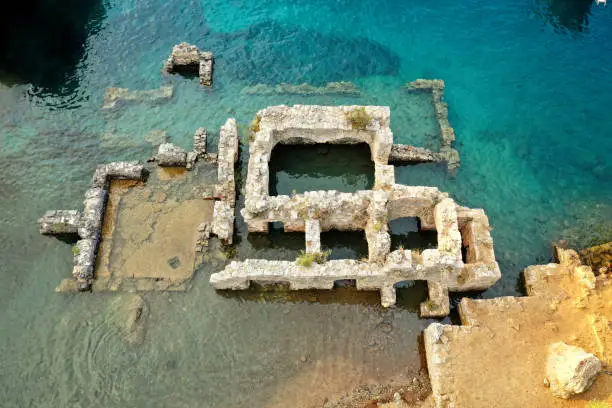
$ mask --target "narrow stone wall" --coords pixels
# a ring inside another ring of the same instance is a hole
[[[218,169],[217,184],[214,197],[220,200],[215,203],[214,210],[214,218],[212,228],[212,233],[216,235],[226,244],[231,244],[233,241],[236,193],[235,176],[235,164],[238,159],[238,133],[235,119],[231,118],[221,127],[218,151]]]
[[[435,79],[436,80],[418,79],[407,84],[408,90],[431,92],[436,116],[440,128],[441,140],[441,145],[439,155],[442,159],[448,163],[449,170],[456,170],[460,164],[460,160],[458,152],[453,146],[455,139],[455,134],[454,130],[450,124],[448,117],[448,105],[444,100],[444,92],[445,84],[443,80]]]

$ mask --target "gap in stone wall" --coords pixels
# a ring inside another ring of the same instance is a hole
[[[255,250],[248,257],[258,259],[278,259],[289,260],[294,259],[299,255],[300,251],[305,249],[305,234],[302,232],[285,232],[283,222],[271,222],[269,225],[269,234],[248,234],[247,239],[251,245]],[[278,257],[282,254],[281,258]]]
[[[321,245],[323,250],[332,250],[329,259],[351,259],[358,260],[368,257],[368,245],[364,231],[338,231],[334,230],[321,233]]]
[[[447,166],[446,162],[434,162],[432,163],[393,163],[395,174],[395,182],[398,183],[410,186],[442,186],[444,180],[448,179]]]
[[[401,248],[408,249],[417,249],[421,250],[435,248],[437,247],[437,231],[424,231],[420,229],[420,222],[417,217],[404,217],[392,220],[388,222],[389,231],[391,236],[391,251],[393,251]]]
[[[393,286],[396,290],[397,301],[396,306],[414,312],[419,312],[421,302],[426,301],[428,296],[427,291],[427,282],[419,280],[417,281],[404,281],[398,282]]]
[[[282,195],[290,195],[294,192],[299,194],[306,191],[333,190],[344,192],[352,192],[371,189],[374,184],[374,164],[371,159],[370,147],[365,143],[346,145],[324,144],[295,145],[279,144],[274,147],[269,165],[270,173],[269,190],[271,196]]]

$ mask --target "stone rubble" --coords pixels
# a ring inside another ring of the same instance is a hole
[[[158,89],[148,90],[131,90],[124,88],[110,87],[106,89],[102,109],[112,109],[123,103],[140,103],[144,102],[151,103],[155,103],[172,98],[173,94],[173,86],[163,86]]]
[[[200,84],[211,87],[212,83],[213,62],[214,58],[212,53],[202,51],[196,46],[183,42],[173,47],[171,54],[164,64],[162,71],[169,74],[180,72],[191,72],[199,74]]]
[[[553,395],[560,398],[567,399],[574,395],[582,393],[590,387],[601,370],[602,366],[598,358],[592,354],[587,352],[581,348],[568,345],[562,342],[557,342],[550,345],[548,349],[548,356],[546,364],[546,378]]]
[[[380,291],[382,304],[387,307],[395,304],[395,283],[408,280],[428,280],[431,299],[420,308],[424,316],[441,316],[449,313],[448,291],[487,289],[501,277],[498,264],[495,260],[487,217],[482,210],[473,210],[457,206],[454,201],[434,187],[417,187],[394,184],[394,167],[388,164],[393,147],[393,135],[389,129],[390,115],[388,107],[366,106],[313,106],[296,105],[270,107],[258,112],[255,122],[257,129],[249,146],[250,156],[246,186],[245,206],[241,212],[250,232],[268,232],[270,222],[283,222],[285,231],[306,231],[306,252],[320,252],[320,232],[332,230],[364,230],[368,242],[369,254],[367,262],[334,263],[334,279],[316,274],[328,272],[324,266],[314,265],[306,271],[292,262],[263,261],[235,263],[211,277],[211,282],[218,290],[235,286],[248,287],[249,282],[274,281],[289,283],[290,287],[303,287],[324,289],[333,287],[333,280],[355,279],[358,289]],[[270,196],[268,189],[270,155],[276,144],[328,143],[349,144],[362,142],[369,143],[375,168],[375,190],[344,193],[333,191],[310,191],[302,194]],[[438,248],[425,250],[420,254],[405,250],[391,252],[391,240],[387,224],[391,220],[405,217],[419,217],[422,229],[435,229],[438,234]],[[354,129],[346,114],[362,107],[371,120],[364,128]],[[220,147],[219,170],[219,185],[224,186],[225,169],[234,165],[222,165],[222,151]],[[469,262],[462,260],[462,245],[469,249]],[[282,273],[270,275],[269,269],[282,264]],[[232,171],[232,193],[234,188]]]

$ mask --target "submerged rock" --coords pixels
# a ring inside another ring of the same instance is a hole
[[[119,306],[117,310],[118,313],[114,316],[119,329],[122,335],[123,340],[129,345],[141,345],[144,341],[146,335],[149,313],[149,309],[146,303],[142,297],[138,295],[128,295],[117,299]]]

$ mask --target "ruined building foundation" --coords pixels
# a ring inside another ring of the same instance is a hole
[[[282,222],[286,231],[306,232],[306,252],[320,252],[320,232],[332,230],[365,232],[369,250],[368,261],[336,260],[304,266],[288,261],[249,260],[233,262],[222,271],[211,276],[210,281],[216,289],[247,289],[251,283],[287,283],[291,289],[332,289],[337,280],[355,280],[357,289],[380,291],[383,306],[392,306],[396,303],[395,284],[408,280],[427,280],[430,299],[420,306],[423,316],[446,316],[450,311],[448,291],[486,290],[501,277],[495,258],[488,220],[484,212],[459,206],[446,194],[433,187],[413,187],[394,183],[394,166],[387,164],[394,147],[389,108],[377,106],[312,106],[296,105],[271,107],[260,111],[255,119],[256,131],[249,148],[250,156],[246,186],[245,208],[241,211],[251,233],[267,233],[271,222]],[[308,144],[321,143],[344,144],[368,143],[375,169],[374,189],[347,193],[332,191],[313,191],[302,194],[269,196],[269,158],[276,143],[289,144]],[[403,249],[392,251],[388,222],[402,217],[418,217],[422,229],[437,230],[438,247],[420,252]],[[364,128],[356,128],[347,117],[350,111],[364,108],[370,121]]]

